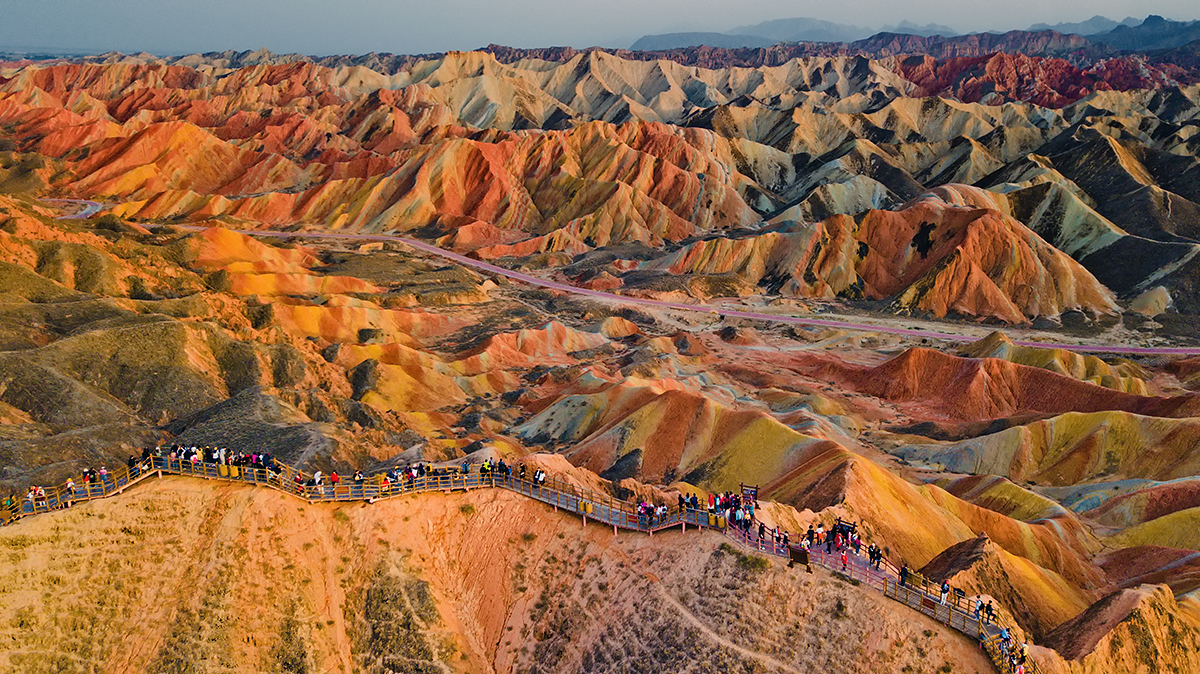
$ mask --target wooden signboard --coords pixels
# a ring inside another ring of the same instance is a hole
[[[809,554],[807,550],[797,547],[792,547],[789,551],[789,558],[791,562],[805,565],[809,565]]]
[[[741,484],[741,490],[743,501],[748,500],[757,506],[757,498],[758,486],[752,486]]]

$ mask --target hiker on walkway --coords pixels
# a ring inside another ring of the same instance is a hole
[[[941,605],[946,605],[948,596],[950,591],[948,580],[944,580],[940,588],[941,592],[941,596],[940,601]]]
[[[848,563],[848,548],[843,548],[841,552],[842,571],[845,572],[847,571]]]
[[[985,607],[985,624],[991,624],[995,619],[995,614],[993,604],[990,598]]]
[[[905,586],[907,583],[909,572],[908,568],[906,564],[901,567],[899,578],[899,582],[901,586]]]
[[[983,601],[981,595],[977,595],[974,606],[973,617],[976,621],[980,621],[983,608]]]

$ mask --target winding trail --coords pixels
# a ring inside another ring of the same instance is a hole
[[[555,282],[448,251],[434,245],[406,237],[392,235],[321,232],[286,232],[270,230],[232,230],[246,235],[281,238],[327,239],[368,242],[373,241],[402,243],[417,250],[449,260],[461,265],[539,287],[619,304],[713,314],[721,316],[787,324],[879,333],[951,342],[972,342],[979,338],[971,335],[854,322],[850,321],[770,314],[626,296]],[[1014,344],[1031,347],[1064,349],[1078,352],[1143,355],[1200,355],[1200,347],[1144,347],[1124,345],[1032,341],[1013,339]],[[198,232],[207,228],[196,226],[174,227]]]
[[[400,243],[425,253],[443,258],[464,266],[538,287],[619,304],[712,314],[727,317],[796,325],[888,334],[899,336],[959,343],[976,341],[976,336],[959,333],[935,331],[841,320],[770,314],[626,296],[555,282],[455,253],[422,241],[397,235],[336,232],[287,232],[275,230],[230,230],[248,236],[367,242],[387,242]],[[1200,355],[1200,347],[1144,347],[1129,345],[1035,341],[1011,339],[1014,344],[1030,347],[1063,349],[1077,352],[1134,355],[1164,355],[1187,356]],[[47,199],[42,201],[85,204],[85,211],[63,219],[79,219],[89,217],[104,207],[96,201],[73,199]],[[202,231],[208,227],[193,225],[146,225],[151,229],[167,226],[186,231]]]
[[[801,671],[769,656],[743,647],[726,639],[709,627],[674,597],[658,582],[652,581],[659,596],[664,602],[676,611],[678,615],[710,641],[720,646],[738,653],[746,658],[756,660],[771,668],[796,674],[803,674]]]

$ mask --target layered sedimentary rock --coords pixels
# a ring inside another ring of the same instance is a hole
[[[9,72],[0,86],[0,117],[25,149],[62,160],[64,170],[45,173],[54,188],[116,202],[115,214],[149,220],[238,221],[257,226],[317,226],[370,231],[417,231],[482,257],[574,256],[610,245],[636,243],[658,247],[707,233],[774,222],[806,223],[902,206],[938,185],[977,183],[990,191],[951,187],[939,196],[952,205],[994,208],[1031,229],[1123,297],[1162,285],[1185,310],[1195,302],[1194,143],[1184,122],[1194,116],[1200,94],[1165,77],[1126,82],[1105,71],[1091,85],[1066,76],[1062,67],[1016,54],[945,62],[812,56],[750,70],[693,68],[667,60],[641,61],[590,51],[562,63],[499,60],[487,53],[452,54],[379,71],[362,64],[334,68],[301,59],[235,61],[186,59],[173,65],[135,62],[31,66]],[[865,294],[893,296],[905,308],[1025,320],[1079,306],[1102,312],[1112,307],[1080,281],[1082,296],[1037,286],[1045,306],[1034,306],[1013,287],[992,289],[971,263],[954,263],[955,282],[930,285],[937,297],[901,296],[902,287],[878,281]],[[977,89],[984,86],[997,104],[1031,88],[1021,77],[1048,88],[1030,104],[979,105]],[[1154,92],[1091,91],[1107,81]],[[1079,172],[1098,161],[1111,167],[1092,177]],[[847,297],[862,296],[851,280]],[[997,234],[1029,239],[1022,231]],[[1031,252],[1045,265],[1048,252]]]
[[[1200,575],[1195,541],[1199,365],[1157,347],[1193,344],[1198,292],[1197,153],[1200,92],[1180,70],[1126,56],[1101,63],[1078,56],[1076,39],[1049,34],[952,40],[879,38],[867,50],[890,57],[766,50],[751,67],[702,67],[729,54],[674,56],[503,52],[321,60],[256,53],[23,65],[0,70],[0,193],[0,267],[0,446],[6,491],[51,484],[94,464],[114,464],[159,441],[269,451],[301,469],[377,472],[418,461],[456,466],[504,456],[601,494],[673,504],[677,494],[759,487],[762,520],[798,534],[814,523],[849,518],[893,560],[996,599],[1033,640],[1044,671],[1103,672],[1107,661],[1185,670],[1193,661],[1166,644],[1187,642]],[[499,614],[482,620],[488,644],[460,641],[474,663],[532,664],[531,656],[505,643]],[[677,600],[694,611],[704,602],[682,591],[712,574],[681,561]],[[552,647],[562,624],[551,616],[512,624]],[[55,221],[86,204],[33,201],[52,196],[96,200],[102,216]],[[596,664],[612,634],[575,632]],[[432,517],[420,545],[463,528]],[[423,253],[428,243],[509,269]],[[505,536],[530,533],[507,527],[485,556],[507,562]],[[1132,346],[1143,351],[1121,359],[1087,350]],[[681,555],[719,571],[728,559]],[[467,632],[428,627],[418,640]],[[1030,54],[990,53],[1026,41]],[[474,516],[503,520],[481,500]],[[444,499],[445,514],[476,520]]]

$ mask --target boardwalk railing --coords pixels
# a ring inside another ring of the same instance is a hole
[[[7,524],[19,518],[68,507],[74,503],[112,496],[149,477],[171,474],[250,483],[275,488],[311,502],[332,501],[372,501],[416,493],[494,488],[506,489],[580,516],[585,527],[590,521],[622,530],[650,533],[676,527],[718,530],[741,545],[774,556],[787,558],[799,546],[777,543],[773,537],[758,539],[755,526],[749,530],[727,525],[724,517],[702,509],[672,508],[663,518],[639,513],[635,504],[554,479],[547,479],[541,484],[510,474],[450,471],[429,472],[421,476],[390,481],[377,474],[365,480],[311,485],[311,476],[283,464],[274,467],[232,466],[152,456],[130,467],[120,467],[87,483],[79,481],[46,489],[44,498],[26,499],[0,512],[0,523]],[[895,567],[885,562],[877,569],[857,554],[849,554],[843,566],[840,552],[823,552],[819,546],[808,550],[809,561],[861,583],[970,637],[981,640],[982,647],[1002,674],[1014,674],[1008,658],[1001,650],[999,623],[982,623],[963,606],[963,597],[955,594],[943,605],[937,592],[938,585],[913,572],[902,585]],[[1024,671],[1037,674],[1037,668],[1031,660]]]

